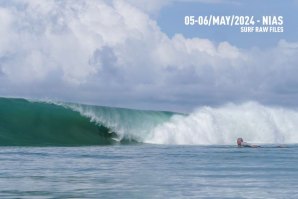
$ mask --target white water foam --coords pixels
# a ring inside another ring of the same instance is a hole
[[[263,106],[255,102],[249,102],[241,105],[229,104],[219,108],[203,107],[198,109],[190,115],[186,116],[176,115],[168,122],[163,123],[152,130],[144,142],[156,144],[167,144],[190,145],[235,144],[238,137],[242,137],[246,141],[253,143],[266,143],[270,144],[283,143],[298,143],[298,111],[284,108]]]

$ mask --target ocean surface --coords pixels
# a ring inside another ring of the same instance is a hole
[[[298,198],[298,111],[294,109],[264,106],[255,102],[249,102],[242,104],[229,104],[218,107],[199,107],[191,113],[187,114],[159,111],[148,111],[48,101],[36,101],[21,99],[0,98],[0,198],[190,198]],[[241,136],[245,141],[260,145],[260,148],[238,148],[235,141]]]
[[[138,198],[298,198],[298,146],[292,145],[285,148],[277,148],[269,146],[265,148],[238,148],[234,146],[178,146],[139,144],[135,145],[102,146],[82,147],[0,147],[0,198]]]

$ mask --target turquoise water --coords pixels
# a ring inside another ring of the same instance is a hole
[[[132,145],[93,146],[85,147],[0,147],[0,198],[298,198],[298,145],[289,145],[285,148],[275,148],[268,145],[264,148],[238,148],[234,146],[181,146],[138,144]]]

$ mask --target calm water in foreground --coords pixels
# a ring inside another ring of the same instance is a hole
[[[132,145],[96,147],[0,147],[0,198],[298,198],[298,145],[291,145],[286,148],[275,148],[269,146],[265,148],[239,148],[232,146],[214,146],[210,147],[194,146],[175,146],[147,145]]]

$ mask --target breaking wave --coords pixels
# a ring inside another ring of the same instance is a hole
[[[187,116],[178,115],[174,116],[171,120],[160,125],[153,130],[146,142],[158,144],[205,145],[213,145],[211,144],[224,145],[235,144],[238,137],[243,137],[246,141],[254,143],[274,144],[281,143],[298,143],[298,111],[279,107],[269,107],[261,105],[255,102],[249,102],[241,105],[230,104],[217,108],[205,107],[201,107],[191,114]]]
[[[190,114],[181,114],[169,112],[155,111],[146,111],[129,109],[106,107],[67,103],[32,101],[21,99],[0,98],[0,146],[74,146],[97,145],[125,144],[136,143],[166,144],[193,145],[226,145],[235,144],[235,140],[240,137],[249,142],[271,144],[280,143],[298,143],[298,111],[280,107],[272,107],[261,105],[255,102],[250,102],[239,105],[231,104],[216,108],[208,107],[201,107]]]

